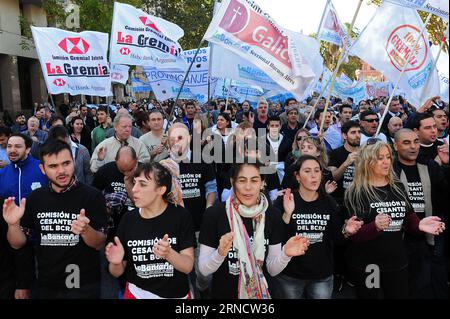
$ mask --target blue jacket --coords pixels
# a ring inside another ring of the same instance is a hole
[[[27,197],[34,190],[38,188],[48,186],[48,179],[41,171],[39,167],[39,161],[29,155],[26,159],[17,163],[12,163],[0,170],[0,198],[5,199],[9,197],[15,197],[16,204],[20,203],[21,198]]]

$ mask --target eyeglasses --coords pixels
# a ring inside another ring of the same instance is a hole
[[[366,145],[373,145],[380,141],[383,141],[379,138],[375,137],[373,137],[369,138],[366,142]]]
[[[375,119],[364,119],[361,121],[365,121],[369,123],[378,122],[379,122],[379,119],[377,118]]]

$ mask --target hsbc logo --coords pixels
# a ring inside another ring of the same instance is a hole
[[[120,54],[125,55],[129,55],[131,52],[132,51],[128,48],[122,47],[124,48],[122,48],[119,50]]]
[[[83,54],[87,53],[90,47],[90,46],[87,41],[86,41],[80,37],[67,37],[60,41],[58,45],[63,51],[69,54]]]
[[[53,82],[54,85],[60,87],[64,86],[66,83],[63,79],[59,78],[57,80],[56,78]]]
[[[118,73],[111,73],[111,79],[116,80],[121,80],[124,76],[122,74]]]
[[[139,17],[140,21],[146,26],[151,28],[158,32],[160,32],[160,31],[156,26],[151,20],[151,19],[146,16],[143,16]]]

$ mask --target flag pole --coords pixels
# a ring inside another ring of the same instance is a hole
[[[169,120],[171,120],[172,119],[175,108],[177,105],[178,100],[186,81],[188,77],[188,75],[195,61],[199,51],[203,44],[204,40],[204,38],[202,38],[200,42],[193,58],[186,72],[180,88],[175,100],[174,105],[169,116]],[[167,133],[168,127],[167,125],[165,132],[163,133]]]
[[[326,12],[330,2],[330,0],[327,0],[327,1],[324,8],[321,19],[319,24],[318,29],[316,34],[318,39],[319,39],[319,34],[323,21]]]
[[[406,62],[397,78],[396,82],[391,93],[387,103],[386,104],[386,108],[388,108],[395,94],[395,92],[402,78],[405,71],[409,64],[409,60],[405,57],[406,58]],[[432,15],[430,12],[427,16],[426,20],[422,29],[419,35],[414,42],[416,46],[422,36],[426,29],[426,27],[429,22]],[[385,109],[383,114],[379,122],[379,124],[376,132],[374,138],[378,137],[385,118],[389,110]],[[408,49],[412,51],[410,46],[408,46]],[[425,43],[426,46],[429,43]]]
[[[347,54],[349,48],[346,49],[348,50],[342,50],[339,57],[338,62],[332,76],[331,81],[330,89],[325,105],[321,123],[320,128],[318,132],[318,136],[322,133],[325,120],[326,116],[325,115],[328,109],[328,107],[330,103],[331,97],[334,87],[338,71]],[[360,10],[363,0],[359,0],[359,2],[354,14],[351,24],[349,28],[349,35],[351,38],[351,33],[353,29],[355,22]]]
[[[445,31],[440,43],[438,52],[434,60],[430,74],[430,75],[427,79],[419,101],[420,101],[420,104],[424,103],[424,99],[425,95],[428,90],[428,88],[431,76],[436,67],[438,61],[444,45],[446,41],[448,32],[449,31],[449,27],[448,25],[446,30],[447,31]]]
[[[324,88],[321,91],[316,101],[307,117],[303,126],[303,128],[306,128],[307,124],[308,123],[318,104],[318,103],[322,97],[324,92],[326,92],[327,88],[331,81],[331,78],[329,78],[326,83]]]

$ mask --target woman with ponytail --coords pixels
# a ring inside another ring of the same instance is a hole
[[[178,204],[178,190],[169,170],[159,163],[153,162],[138,166],[134,175],[134,185],[132,190],[133,200],[137,208],[127,213],[123,216],[113,243],[106,245],[106,255],[109,262],[109,270],[113,276],[118,277],[125,273],[126,281],[125,299],[150,299],[173,298],[186,298],[190,297],[188,274],[192,271],[194,262],[194,250],[195,242],[192,217],[190,213]]]

